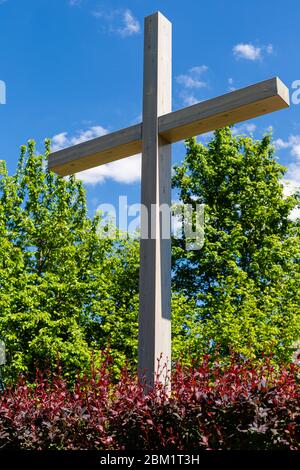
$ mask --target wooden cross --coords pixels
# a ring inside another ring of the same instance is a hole
[[[72,174],[142,152],[141,202],[149,211],[141,216],[140,281],[139,338],[138,366],[140,376],[145,375],[148,386],[152,386],[157,369],[157,361],[161,356],[161,362],[171,364],[171,240],[162,237],[162,221],[160,215],[160,206],[164,204],[171,205],[171,144],[175,142],[219,128],[272,112],[289,106],[289,92],[287,87],[276,77],[176,111],[171,111],[172,93],[171,24],[161,13],[157,12],[145,18],[144,49],[143,123],[138,124],[53,153],[49,157],[49,169],[63,176]],[[150,217],[150,207],[155,210],[155,217]]]

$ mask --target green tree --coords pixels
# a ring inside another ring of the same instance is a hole
[[[176,168],[173,182],[183,204],[205,204],[205,242],[202,250],[186,251],[186,236],[174,241],[173,255],[174,288],[197,301],[197,314],[192,326],[197,332],[192,350],[193,355],[218,349],[224,354],[234,352],[250,357],[259,357],[263,354],[274,353],[274,359],[281,360],[290,359],[292,343],[300,337],[300,245],[299,220],[291,221],[290,215],[293,208],[299,206],[299,193],[285,198],[283,190],[284,168],[276,162],[270,134],[257,141],[245,136],[234,136],[230,128],[216,131],[207,147],[192,139],[186,141],[187,153],[184,163]]]
[[[64,179],[47,170],[47,159],[50,142],[46,142],[45,156],[36,154],[33,141],[21,148],[21,154],[16,173],[9,177],[3,161],[0,169],[0,338],[5,341],[7,353],[6,377],[15,378],[20,372],[34,376],[36,367],[42,369],[55,367],[59,361],[65,375],[72,378],[76,373],[89,371],[91,361],[97,361],[103,349],[110,349],[116,374],[127,363],[135,369],[137,360],[138,316],[139,243],[137,238],[115,232],[115,238],[106,236],[111,228],[97,215],[92,219],[87,216],[86,195],[81,182],[72,177]],[[189,304],[180,295],[175,295],[173,303],[174,316],[184,323],[184,317],[193,318],[194,301]],[[175,350],[181,354],[180,339],[186,334],[186,327],[179,328]]]
[[[87,217],[86,198],[82,184],[73,177],[66,179],[57,176],[46,170],[46,159],[49,152],[49,142],[47,142],[45,156],[35,154],[34,142],[29,142],[28,148],[22,146],[21,155],[16,173],[12,176],[8,175],[2,162],[0,181],[0,336],[5,341],[8,359],[6,370],[8,376],[14,377],[21,372],[34,374],[36,366],[43,369],[60,363],[66,376],[73,376],[78,372],[88,370],[92,357],[97,358],[101,349],[110,346],[116,359],[116,367],[124,364],[126,359],[134,361],[136,352],[138,260],[137,241],[122,238],[118,243],[105,236],[106,227],[102,225],[99,215],[91,219]]]
[[[126,362],[135,369],[137,360],[139,241],[133,237],[123,236],[117,232],[114,239],[105,236],[109,228],[98,215],[92,218],[87,216],[86,197],[82,184],[73,177],[65,179],[48,172],[46,162],[49,151],[49,141],[44,156],[36,154],[33,141],[22,147],[16,174],[9,176],[2,161],[0,166],[0,338],[5,341],[8,359],[5,376],[12,378],[23,372],[33,376],[36,368],[51,368],[60,362],[67,377],[89,370],[91,361],[97,361],[102,349],[111,348],[116,374]],[[269,135],[259,142],[243,137],[233,137],[229,128],[217,132],[207,148],[189,139],[185,163],[176,169],[174,182],[183,203],[206,203],[205,245],[201,251],[186,251],[184,239],[174,241],[173,252],[174,277],[172,306],[173,358],[187,362],[217,348],[225,355],[233,351],[252,357],[271,352],[280,360],[290,357],[290,347],[299,336],[299,221],[293,222],[289,219],[290,212],[299,203],[299,194],[285,199],[282,188],[283,168],[276,163]]]

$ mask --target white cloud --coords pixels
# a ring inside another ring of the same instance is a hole
[[[291,212],[289,216],[289,219],[293,221],[295,221],[295,220],[300,218],[300,208],[294,208]]]
[[[234,81],[233,78],[229,77],[231,78],[228,78],[228,86],[229,84],[228,90],[230,91],[234,91],[236,89],[234,85]]]
[[[78,172],[76,176],[85,183],[91,185],[95,185],[100,183],[104,183],[106,180],[110,179],[119,183],[131,184],[140,181],[141,177],[141,155],[139,154],[130,157],[106,164],[79,173]]]
[[[273,45],[271,44],[267,44],[269,45],[265,46],[265,49],[268,54],[272,54],[274,51]]]
[[[194,95],[194,90],[207,87],[208,86],[207,81],[203,80],[202,76],[209,68],[205,65],[198,65],[200,66],[195,66],[189,69],[187,73],[176,76],[176,81],[182,88],[179,93],[179,95],[182,100],[184,105],[189,106],[198,103],[200,100]]]
[[[291,154],[295,157],[300,160],[300,135],[290,135],[287,141],[283,141],[285,140],[279,138],[273,142],[278,150],[285,148],[285,149],[289,148],[291,150]]]
[[[284,185],[284,192],[287,196],[291,195],[300,189],[300,135],[290,135],[288,140],[278,139],[274,141],[275,146],[277,150],[285,149],[289,149],[291,154],[295,158],[291,163],[287,165],[288,170],[285,176]]]
[[[186,88],[200,88],[207,87],[207,83],[204,80],[200,79],[203,73],[207,71],[208,67],[206,65],[202,65],[200,66],[196,66],[189,69],[188,73],[179,75],[176,78],[177,83],[178,83]]]
[[[204,65],[198,65],[200,66],[195,66],[190,69],[190,72],[196,74],[196,75],[200,75],[207,71],[208,70],[208,66]]]
[[[102,136],[106,134],[109,131],[101,126],[93,126],[88,129],[83,131],[80,131],[74,136],[69,137],[68,132],[62,132],[53,136],[51,140],[52,143],[51,146],[53,152],[60,150],[64,148],[78,144],[94,138]]]
[[[283,139],[280,138],[274,141],[274,143],[275,147],[279,150],[283,148],[288,148],[289,146],[289,142],[283,140]]]
[[[141,155],[140,154],[106,164],[81,172],[77,173],[77,177],[87,184],[94,185],[104,182],[109,179],[120,183],[131,184],[139,181],[141,177]],[[93,126],[85,130],[79,131],[73,136],[69,136],[67,132],[62,132],[53,136],[51,148],[53,152],[74,145],[105,135],[109,131],[101,126]]]
[[[69,5],[73,6],[77,6],[80,5],[82,0],[69,0]]]
[[[121,28],[119,28],[119,33],[123,36],[128,36],[139,33],[140,31],[140,25],[137,19],[135,18],[134,17],[129,9],[126,9],[123,14],[123,20],[124,26]]]
[[[127,8],[125,9],[120,9],[107,12],[101,10],[93,12],[93,15],[97,18],[101,18],[107,23],[109,32],[116,33],[122,37],[126,37],[134,35],[139,33],[141,29],[139,21],[135,18],[132,12]]]
[[[176,77],[177,82],[180,84],[184,85],[184,87],[189,88],[202,88],[207,86],[207,85],[204,81],[197,79],[194,78],[188,75],[180,75]]]
[[[294,194],[295,192],[300,190],[300,163],[296,162],[297,163],[293,162],[287,166],[288,170],[286,174],[285,173],[284,186],[284,194],[288,196]]]
[[[245,123],[234,127],[232,132],[234,135],[238,134],[251,133],[255,132],[256,128],[256,125],[253,123]]]
[[[263,53],[271,54],[274,52],[273,45],[269,44],[265,46],[255,46],[251,43],[238,43],[240,44],[236,44],[233,48],[233,52],[236,58],[239,59],[244,59],[254,61],[261,60],[263,57]]]
[[[184,105],[189,106],[193,105],[199,102],[200,100],[197,98],[196,98],[194,94],[189,94],[185,91],[181,91],[183,92],[180,92],[180,97],[182,100]]]
[[[233,135],[249,133],[254,133],[257,127],[254,123],[250,123],[246,122],[246,123],[236,126],[235,125],[233,129],[232,130]],[[197,137],[197,141],[202,142],[206,144],[213,138],[214,132],[215,131],[210,131]]]
[[[234,55],[238,58],[242,58],[253,61],[257,60],[261,58],[261,49],[262,48],[253,46],[251,43],[245,44],[247,43],[242,43],[238,44],[233,47],[233,51]]]

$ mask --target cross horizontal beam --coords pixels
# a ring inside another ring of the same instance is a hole
[[[216,129],[285,108],[289,106],[289,90],[279,78],[275,77],[261,82],[185,108],[177,111],[168,113],[159,117],[158,122],[159,134],[168,142],[172,143]],[[50,154],[49,159],[49,169],[63,176],[73,174],[94,167],[139,153],[142,149],[142,123],[103,136]]]
[[[48,164],[49,169],[62,176],[69,175],[113,161],[140,153],[142,148],[142,126],[139,124],[116,131],[88,141],[54,152],[49,155]]]
[[[285,108],[289,106],[289,90],[279,78],[277,77],[237,90],[226,94],[165,115],[159,118],[159,133],[167,140],[171,142],[175,142],[230,125]]]

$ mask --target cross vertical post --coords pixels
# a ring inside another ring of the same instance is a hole
[[[171,143],[159,136],[158,119],[160,115],[171,112],[172,102],[172,25],[161,13],[156,13],[145,18],[144,55],[144,82],[142,139],[141,228],[140,267],[140,298],[139,321],[139,376],[145,378],[147,387],[152,387],[158,372],[158,358],[161,366],[170,365],[171,359],[171,243],[170,236],[163,226],[167,219],[163,215],[164,211],[170,211],[171,199]],[[166,377],[166,368],[160,370],[159,380],[163,381]]]

